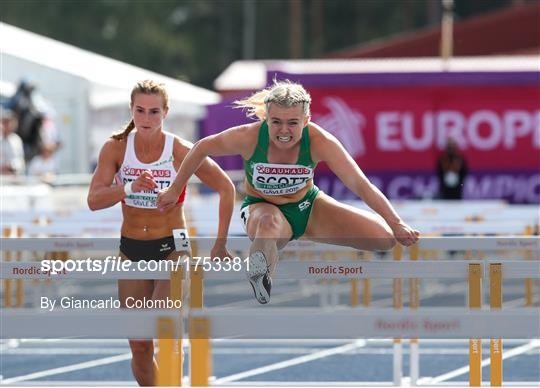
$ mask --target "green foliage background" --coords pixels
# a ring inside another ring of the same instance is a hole
[[[1,0],[0,5],[0,20],[7,23],[104,55],[212,89],[212,82],[233,60],[243,59],[243,37],[246,1],[255,4],[255,47],[253,59],[278,59],[290,57],[291,1],[298,1],[301,7],[303,39],[300,56],[304,58],[317,58],[334,51],[380,38],[388,37],[406,30],[416,29],[439,23],[440,17],[440,0],[144,0]],[[513,0],[455,0],[455,14],[458,19],[508,5]]]

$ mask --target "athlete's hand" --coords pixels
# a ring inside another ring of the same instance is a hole
[[[224,260],[222,259],[228,258],[232,259],[233,257],[228,251],[225,244],[219,241],[219,239],[218,239],[211,250],[211,258],[214,259],[219,258],[217,259]]]
[[[154,181],[152,173],[150,170],[145,170],[139,176],[132,184],[132,188],[133,192],[149,191],[153,191],[157,187],[157,183]]]
[[[175,206],[178,200],[180,194],[175,187],[175,185],[172,185],[167,188],[160,190],[157,195],[157,208],[161,211],[165,211]]]
[[[399,243],[405,246],[410,246],[414,244],[418,241],[420,233],[402,221],[395,223],[389,223],[390,226],[394,234],[394,236]]]

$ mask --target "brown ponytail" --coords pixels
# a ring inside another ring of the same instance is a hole
[[[128,134],[135,128],[134,120],[132,118],[130,121],[123,130],[116,132],[111,135],[111,138],[117,140],[121,140],[127,138]]]

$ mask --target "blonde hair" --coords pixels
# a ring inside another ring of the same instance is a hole
[[[163,109],[168,111],[169,107],[169,100],[167,92],[165,88],[165,84],[157,82],[153,80],[144,80],[138,82],[133,88],[131,92],[130,101],[130,107],[134,106],[133,105],[135,96],[139,94],[153,94],[160,95],[163,100]],[[121,130],[112,134],[111,137],[116,140],[120,140],[126,138],[131,131],[136,127],[132,118],[129,123]]]
[[[256,93],[245,99],[234,101],[235,108],[241,108],[247,110],[246,116],[253,118],[257,117],[261,120],[265,119],[271,103],[274,103],[284,107],[292,107],[302,104],[305,116],[310,115],[310,109],[311,97],[302,85],[287,80],[281,81],[274,80],[273,85]]]

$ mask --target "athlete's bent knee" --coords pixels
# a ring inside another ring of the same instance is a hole
[[[389,235],[382,238],[380,240],[381,247],[380,250],[390,250],[394,248],[397,242],[397,241],[393,235],[391,234],[389,234]]]
[[[394,248],[397,242],[393,234],[390,230],[387,230],[386,228],[384,229],[378,233],[377,237],[375,238],[376,250],[382,250],[380,251],[390,250]]]
[[[274,237],[278,235],[280,230],[281,223],[278,217],[272,214],[263,214],[258,218],[257,231],[257,235],[261,237]]]

